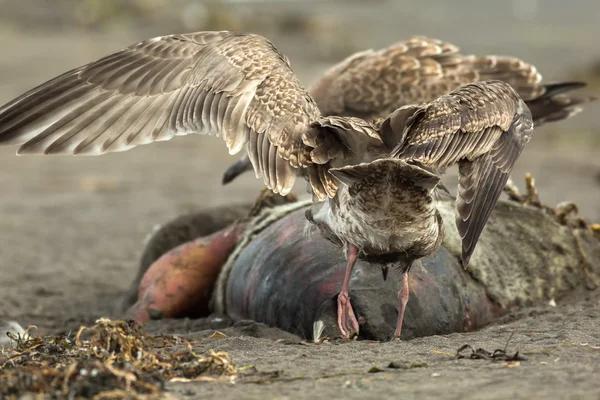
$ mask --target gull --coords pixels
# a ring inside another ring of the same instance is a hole
[[[353,54],[328,69],[307,88],[323,115],[352,116],[369,121],[385,117],[402,106],[429,102],[467,83],[489,80],[500,80],[510,84],[530,108],[535,126],[538,127],[548,122],[564,120],[582,111],[581,105],[595,100],[595,97],[566,93],[585,86],[584,82],[572,82],[546,83],[535,66],[515,57],[490,55],[482,56],[461,54],[459,47],[453,43],[422,36],[413,36],[379,50],[370,49]],[[247,156],[243,156],[231,165],[223,175],[223,183],[227,184],[243,173],[252,170],[252,165]]]
[[[502,184],[532,133],[532,116],[527,105],[510,85],[498,80],[470,83],[424,104],[401,107],[382,120],[373,123],[357,117],[322,115],[316,102],[293,73],[288,59],[267,39],[255,34],[222,31],[180,34],[157,37],[137,43],[67,72],[28,91],[0,108],[0,145],[18,145],[17,155],[97,155],[128,150],[140,145],[168,140],[177,135],[214,134],[222,137],[231,155],[245,149],[257,177],[274,193],[288,195],[298,176],[307,179],[315,205],[307,214],[307,219],[319,228],[324,237],[342,246],[348,260],[345,280],[338,298],[338,322],[342,336],[347,337],[359,328],[349,299],[349,279],[357,258],[385,260],[396,263],[403,277],[403,285],[399,295],[399,316],[395,335],[400,336],[405,305],[408,298],[407,274],[414,262],[438,249],[443,237],[443,225],[433,197],[439,186],[440,173],[449,165],[458,164],[460,168],[459,193],[457,201],[457,225],[465,240],[463,258],[466,262],[500,193]]]

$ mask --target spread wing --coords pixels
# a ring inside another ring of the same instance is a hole
[[[510,173],[524,146],[529,140],[532,131],[531,116],[526,112],[518,112],[514,117],[513,122],[508,131],[504,132],[488,153],[472,161],[464,160],[459,163],[459,182],[456,224],[462,239],[462,255],[463,265],[467,265],[482,231],[509,177]]]
[[[319,154],[319,162],[326,164],[329,160],[347,153],[344,140],[334,134],[326,140],[328,130],[320,120],[321,115],[315,103],[291,70],[288,60],[266,39],[258,35],[227,32],[201,32],[153,38],[123,49],[91,63],[70,71],[35,88],[0,108],[0,144],[19,144],[18,154],[51,154],[96,155],[127,150],[139,145],[171,139],[174,135],[197,134],[218,134],[222,136],[231,154],[237,153],[246,145],[257,176],[262,176],[267,186],[277,193],[286,194],[293,186],[298,170],[315,164],[310,152],[318,152],[318,146],[327,145],[327,154]],[[304,139],[311,141],[312,146],[305,144]]]
[[[349,115],[364,118],[368,120],[378,117],[385,117],[394,110],[404,105],[429,101],[465,83],[475,80],[476,76],[473,72],[461,67],[462,56],[458,53],[459,49],[452,44],[423,37],[412,37],[380,50],[367,50],[350,56],[327,71],[310,86],[309,90],[324,115]]]
[[[395,43],[388,47],[377,51],[369,50],[354,54],[331,68],[310,86],[309,90],[324,115],[350,115],[367,119],[384,118],[396,109],[406,105],[429,102],[467,83],[491,80],[501,80],[511,85],[531,109],[534,120],[538,126],[543,122],[564,119],[580,111],[579,105],[595,99],[591,97],[566,95],[565,92],[586,86],[579,82],[568,82],[548,85],[542,82],[542,77],[535,66],[511,56],[478,56],[461,54],[459,47],[451,43],[420,36],[416,36]]]
[[[580,82],[566,82],[546,84],[535,66],[511,56],[485,56],[463,55],[454,44],[430,38],[416,36],[393,44],[381,50],[368,50],[356,53],[330,68],[309,87],[308,91],[317,103],[323,115],[334,115],[360,117],[368,121],[386,117],[400,107],[429,102],[468,83],[491,80],[500,80],[510,84],[530,108],[536,127],[548,122],[566,119],[581,111],[581,105],[595,100],[594,96],[574,95],[570,91],[586,86]],[[223,184],[230,182],[243,173],[252,169],[251,161],[244,156],[227,170],[223,177]]]
[[[466,85],[421,107],[409,106],[399,109],[382,123],[381,132],[384,141],[400,143],[392,153],[392,157],[413,161],[440,170],[454,164],[459,164],[459,185],[457,201],[457,228],[463,240],[463,264],[467,264],[487,220],[502,191],[511,171],[523,148],[529,142],[533,128],[532,116],[526,104],[508,84],[500,81],[489,81]]]

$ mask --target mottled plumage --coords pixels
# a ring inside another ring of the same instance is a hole
[[[567,118],[582,110],[579,105],[594,99],[587,96],[565,95],[566,92],[586,85],[579,82],[568,82],[546,85],[536,67],[515,57],[507,56],[478,56],[461,54],[459,47],[451,43],[420,36],[414,36],[379,50],[367,50],[350,56],[328,70],[309,87],[309,91],[324,115],[345,115],[359,117],[368,120],[386,116],[398,108],[405,105],[429,102],[467,83],[491,80],[500,80],[510,84],[531,109],[536,127],[545,122]]]
[[[338,242],[346,248],[349,244],[355,245],[366,258],[374,258],[383,254],[396,253],[400,259],[406,259],[408,266],[415,260],[431,253],[439,247],[443,233],[440,214],[436,210],[432,194],[441,177],[416,165],[412,165],[398,159],[380,159],[372,162],[331,169],[330,173],[343,183],[336,196],[331,201],[322,203],[309,212],[309,217],[314,223],[340,227],[335,233]]]
[[[287,194],[293,185],[298,168],[314,168],[315,161],[325,164],[338,157],[345,157],[349,146],[361,147],[377,136],[370,124],[360,120],[349,120],[344,127],[345,137],[340,138],[336,118],[322,118],[317,106],[291,70],[288,61],[269,41],[258,35],[223,32],[202,32],[190,34],[165,36],[147,40],[111,54],[101,59],[68,72],[35,88],[0,108],[0,144],[19,144],[18,154],[57,154],[94,155],[127,150],[139,145],[192,133],[222,135],[231,154],[239,152],[247,144],[248,153],[258,175],[263,177],[265,185],[277,193]],[[317,195],[322,199],[326,196],[321,182],[315,182]],[[311,155],[312,145],[318,142],[326,151]]]
[[[517,58],[508,56],[485,56],[463,55],[455,44],[416,35],[380,50],[367,50],[352,55],[332,67],[310,85],[308,91],[319,107],[321,114],[359,117],[368,121],[383,118],[402,106],[429,102],[468,83],[491,80],[500,80],[510,84],[529,107],[536,127],[548,122],[566,119],[581,111],[581,104],[596,100],[592,96],[565,94],[586,85],[580,82],[565,82],[550,84],[544,82],[536,67]],[[238,176],[252,168],[248,158],[244,156],[227,169],[223,177],[223,184],[231,182]]]
[[[381,134],[385,143],[398,143],[390,156],[422,164],[443,172],[448,166],[459,164],[459,187],[457,199],[457,227],[463,240],[462,259],[467,264],[479,237],[508,179],[513,166],[531,137],[533,126],[531,113],[525,103],[510,86],[500,81],[466,85],[423,106],[406,106],[392,113],[381,125]]]
[[[388,158],[329,170],[342,184],[335,197],[329,201],[318,204],[306,212],[307,219],[319,228],[324,237],[344,248],[349,262],[342,290],[338,299],[338,323],[343,336],[348,336],[353,331],[358,332],[359,327],[351,307],[348,292],[353,265],[357,257],[373,262],[394,263],[402,275],[402,288],[399,294],[399,313],[395,336],[399,338],[409,292],[407,276],[414,262],[436,251],[441,245],[444,235],[444,224],[433,197],[441,177],[416,165],[412,165],[398,159]]]
[[[316,204],[307,217],[319,227],[324,236],[344,246],[348,252],[348,269],[342,292],[338,300],[340,325],[343,335],[358,327],[348,298],[348,282],[356,257],[403,262],[404,295],[400,297],[400,317],[409,295],[406,274],[412,262],[438,249],[443,236],[443,227],[431,195],[439,182],[439,174],[431,172],[458,162],[461,170],[459,213],[463,218],[458,224],[468,249],[472,250],[494,204],[497,185],[509,171],[530,135],[531,117],[525,104],[508,84],[499,81],[470,84],[427,104],[401,108],[376,125],[363,119],[345,116],[323,116],[313,99],[296,78],[287,59],[266,39],[258,35],[226,32],[202,32],[155,38],[136,44],[66,73],[35,88],[0,108],[0,144],[20,145],[18,154],[51,154],[96,155],[127,150],[139,145],[187,134],[217,134],[223,138],[231,155],[245,148],[256,173],[274,193],[288,194],[299,174],[307,179]],[[399,317],[397,333],[402,328]]]

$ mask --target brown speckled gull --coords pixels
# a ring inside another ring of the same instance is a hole
[[[460,167],[460,193],[457,222],[465,240],[463,257],[466,262],[496,201],[499,188],[531,134],[532,118],[527,106],[509,85],[500,81],[488,81],[466,85],[427,104],[399,108],[387,118],[373,122],[346,116],[323,116],[315,101],[296,78],[287,59],[266,39],[258,35],[228,32],[200,32],[149,39],[72,70],[33,89],[0,108],[0,145],[19,145],[18,154],[50,154],[95,155],[127,150],[139,145],[187,134],[217,134],[223,138],[232,155],[246,149],[255,172],[273,192],[287,195],[299,174],[308,180],[315,206],[307,215],[325,237],[343,246],[349,258],[346,279],[338,299],[339,324],[343,337],[359,329],[348,297],[348,282],[356,257],[397,262],[405,277],[413,262],[438,249],[443,236],[443,229],[433,196],[444,168],[457,162]],[[408,298],[408,282],[404,279],[404,289],[399,294],[399,315],[396,335],[400,335],[404,307]]]
[[[589,96],[564,95],[565,92],[586,86],[580,82],[544,83],[536,67],[515,57],[507,56],[478,56],[461,54],[459,47],[451,43],[421,36],[414,36],[379,50],[368,50],[354,54],[329,69],[309,87],[309,91],[324,115],[346,115],[360,117],[367,120],[386,116],[401,106],[431,101],[467,83],[490,80],[500,80],[510,84],[530,108],[536,126],[541,126],[544,122],[565,119],[581,111],[580,104],[594,100]]]
[[[461,54],[459,47],[451,43],[422,36],[416,36],[397,42],[380,50],[366,50],[352,55],[333,66],[311,84],[308,89],[323,115],[354,116],[370,121],[377,118],[384,118],[401,106],[429,102],[467,83],[489,80],[500,80],[510,84],[530,108],[536,128],[550,121],[558,121],[571,117],[582,110],[581,105],[596,99],[589,96],[565,93],[586,86],[581,82],[565,82],[549,84],[543,81],[536,67],[517,58],[509,56],[478,56]],[[245,156],[227,169],[223,177],[223,184],[229,183],[241,174],[252,169],[249,159]]]
[[[509,177],[510,172],[525,146],[529,142],[533,129],[532,116],[526,105],[508,85],[497,82],[488,85],[472,84],[464,86],[423,106],[405,106],[394,112],[381,126],[382,136],[392,144],[398,144],[390,155],[395,158],[406,159],[435,169],[441,172],[450,165],[459,164],[459,181],[456,224],[462,239],[462,259],[465,266],[468,262],[483,228]]]

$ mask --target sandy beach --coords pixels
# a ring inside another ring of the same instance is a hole
[[[186,211],[223,204],[253,201],[261,186],[250,173],[227,187],[221,186],[221,171],[233,161],[219,138],[189,136],[100,157],[15,157],[16,147],[0,148],[0,317],[17,321],[24,327],[35,323],[45,334],[72,331],[103,316],[119,317],[116,306],[136,273],[144,241],[155,225],[165,222]],[[228,352],[237,366],[251,365],[261,372],[281,371],[266,384],[214,382],[168,384],[167,389],[179,398],[345,398],[463,398],[600,399],[600,329],[600,292],[582,290],[557,305],[518,310],[479,332],[422,338],[404,342],[380,343],[370,342],[299,344],[302,338],[248,321],[235,322],[217,316],[202,320],[154,321],[147,326],[148,332],[178,334],[199,340],[199,350],[213,349]],[[419,10],[402,13],[399,5],[382,2],[383,21],[368,38],[355,40],[365,46],[381,46],[414,33],[425,34],[453,41],[472,52],[511,53],[536,64],[549,80],[570,80],[574,71],[587,66],[598,55],[595,39],[600,32],[600,27],[590,20],[589,2],[576,1],[560,20],[558,5],[548,6],[523,40],[518,35],[528,24],[505,14],[506,34],[491,28],[483,34],[453,30],[457,22],[468,23],[456,10],[447,13],[455,17],[442,24],[437,17],[419,24],[412,18]],[[521,189],[525,172],[533,173],[543,202],[552,206],[564,200],[575,201],[588,221],[600,223],[600,103],[594,103],[574,119],[538,129],[512,174]],[[85,32],[69,28],[28,30],[2,25],[0,33],[0,103],[4,103],[32,87],[67,70],[146,37],[167,33],[160,27]],[[307,57],[305,40],[283,35],[273,40],[288,57],[303,82],[307,83],[333,61],[313,54]],[[466,344],[491,351],[504,347],[510,336],[507,352],[519,351],[524,359],[518,363],[454,358],[457,349]],[[557,40],[534,45],[548,26],[556,26]],[[339,27],[355,19],[360,7],[351,1]],[[390,362],[405,362],[407,369],[388,368]],[[216,329],[226,334],[225,339],[208,338]],[[396,12],[403,16],[397,24],[389,14]],[[296,193],[304,194],[304,183],[297,184]],[[466,9],[474,3],[458,2]],[[354,34],[367,31],[363,25]],[[444,178],[455,183],[453,174]]]

